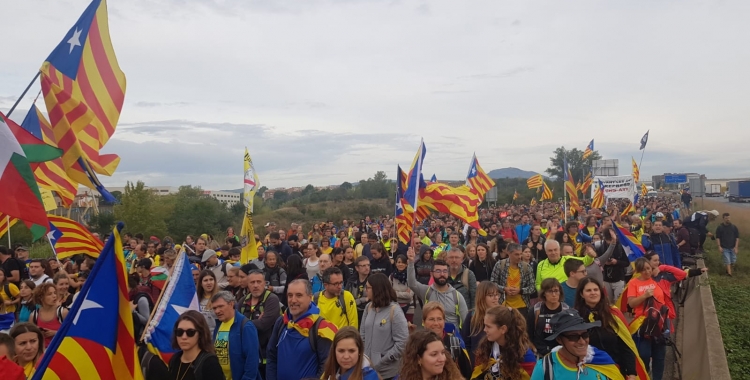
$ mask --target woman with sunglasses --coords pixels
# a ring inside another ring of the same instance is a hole
[[[172,342],[172,348],[179,350],[172,357],[169,363],[169,380],[221,379],[225,379],[224,373],[218,359],[214,353],[215,349],[211,339],[211,333],[203,315],[199,311],[190,310],[180,315],[176,322]]]

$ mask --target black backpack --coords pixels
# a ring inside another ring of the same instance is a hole
[[[138,342],[145,331],[146,325],[140,322],[140,319],[135,316],[133,317],[134,335]],[[154,303],[150,294],[146,292],[140,292],[135,295],[132,301],[136,306],[141,298],[146,298],[148,302],[149,310],[150,312],[153,311]]]
[[[638,336],[645,338],[650,339],[659,343],[665,343],[669,339],[669,335],[671,331],[671,323],[668,317],[669,313],[669,309],[666,305],[655,301],[653,296],[647,299],[644,304],[644,320],[637,332]]]

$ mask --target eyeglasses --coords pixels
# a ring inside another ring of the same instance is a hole
[[[176,337],[180,337],[184,335],[182,334],[187,334],[187,336],[191,338],[195,336],[197,332],[197,330],[193,329],[181,329],[179,328],[174,331]]]
[[[496,298],[494,297],[499,297],[499,293],[492,293],[490,294],[485,295],[488,297]]]
[[[560,292],[560,290],[558,289],[551,289],[546,291],[543,293],[559,294]]]
[[[440,275],[441,274],[448,274],[449,272],[450,271],[446,269],[444,270],[433,270],[433,273],[436,274]]]
[[[585,340],[589,340],[589,332],[582,332],[584,333],[576,334],[561,334],[562,337],[571,342],[576,342],[580,340],[581,339]]]

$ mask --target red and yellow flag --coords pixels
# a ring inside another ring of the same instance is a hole
[[[543,178],[541,174],[537,174],[527,179],[527,185],[529,189],[533,189],[542,187],[544,183]]]
[[[78,254],[83,253],[97,259],[103,248],[103,243],[92,234],[86,227],[75,221],[61,216],[49,215],[48,217],[51,224],[63,234],[52,242],[58,259],[66,258]]]
[[[542,182],[542,186],[543,190],[541,200],[552,200],[553,198],[553,193],[549,186],[545,183],[547,182]]]
[[[565,189],[568,195],[569,199],[570,211],[572,215],[575,210],[580,210],[579,199],[578,197],[576,185],[573,178],[572,174],[569,170],[565,184]]]
[[[637,184],[639,181],[639,170],[638,165],[634,159],[635,158],[631,157],[632,161],[632,174],[634,182],[635,183]]]
[[[469,172],[467,175],[465,185],[474,190],[482,197],[493,187],[495,186],[495,182],[487,175],[478,162],[476,155],[474,155],[470,167]]]

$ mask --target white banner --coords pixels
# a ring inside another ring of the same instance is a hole
[[[604,186],[604,197],[611,199],[625,198],[632,199],[634,192],[634,184],[632,176],[596,176],[593,181],[591,189],[592,199],[594,194],[594,193],[599,187],[599,181],[601,181]]]

